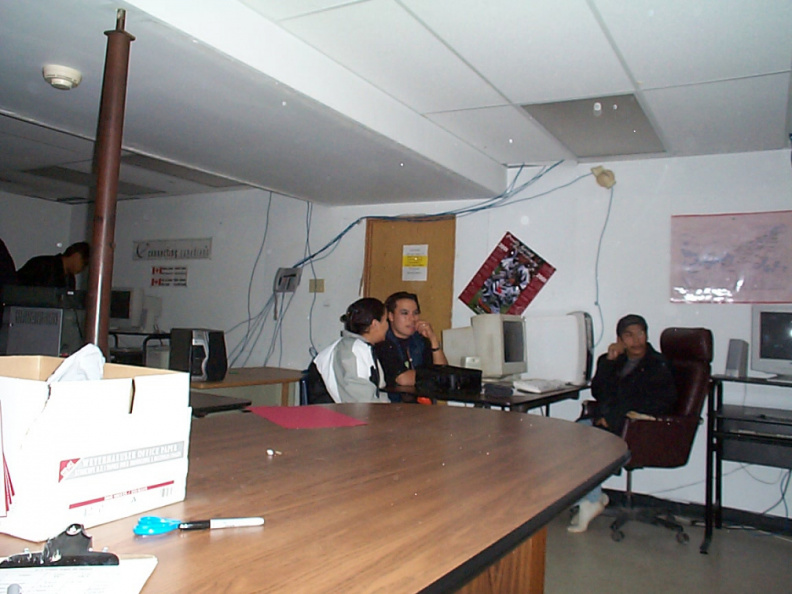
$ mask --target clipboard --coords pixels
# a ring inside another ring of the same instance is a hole
[[[81,524],[72,524],[62,534],[47,540],[41,552],[32,552],[26,549],[22,553],[8,557],[0,561],[0,593],[19,591],[30,594],[58,592],[62,594],[105,594],[111,592],[121,594],[138,594],[158,563],[156,557],[150,555],[127,557],[122,557],[107,551],[93,551],[92,540]]]

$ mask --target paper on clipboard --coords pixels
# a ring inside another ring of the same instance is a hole
[[[10,568],[0,569],[0,592],[5,593],[12,584],[19,584],[22,594],[51,594],[55,591],[59,594],[139,594],[157,564],[157,558],[150,555],[119,557],[119,565],[70,566],[65,567]]]

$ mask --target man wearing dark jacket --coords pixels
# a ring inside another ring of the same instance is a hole
[[[677,399],[675,384],[669,365],[663,355],[655,350],[647,341],[647,324],[644,318],[634,313],[619,319],[617,326],[617,341],[609,346],[607,352],[598,359],[596,372],[591,384],[591,392],[598,403],[596,415],[591,418],[582,418],[578,422],[589,423],[621,436],[626,417],[639,418],[644,414],[652,417],[670,413]],[[599,485],[579,502],[578,512],[574,515],[568,528],[570,532],[584,532],[592,519],[603,512],[609,501]]]
[[[591,386],[592,395],[598,402],[598,413],[593,423],[620,436],[628,412],[654,416],[670,413],[677,397],[674,381],[667,360],[647,342],[647,324],[642,316],[631,314],[621,319],[617,326],[617,342],[610,345],[606,354],[600,356]]]
[[[37,256],[27,261],[17,272],[17,278],[18,284],[28,286],[41,286],[62,288],[73,290],[77,287],[75,277],[88,267],[90,256],[90,245],[85,242],[79,242],[69,246],[63,254]]]

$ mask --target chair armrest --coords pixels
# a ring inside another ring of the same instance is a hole
[[[582,411],[582,416],[586,418],[593,418],[598,416],[599,407],[599,403],[595,400],[586,400],[581,403]]]
[[[687,463],[694,439],[700,420],[696,417],[660,416],[654,420],[634,419],[627,418],[622,432],[622,437],[627,443],[633,456],[626,466],[628,469],[644,467],[663,467],[667,468],[683,466]]]

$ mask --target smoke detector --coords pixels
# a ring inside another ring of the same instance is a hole
[[[44,79],[53,87],[60,90],[69,90],[79,85],[82,79],[82,75],[80,71],[69,67],[58,65],[44,65],[42,72]]]

